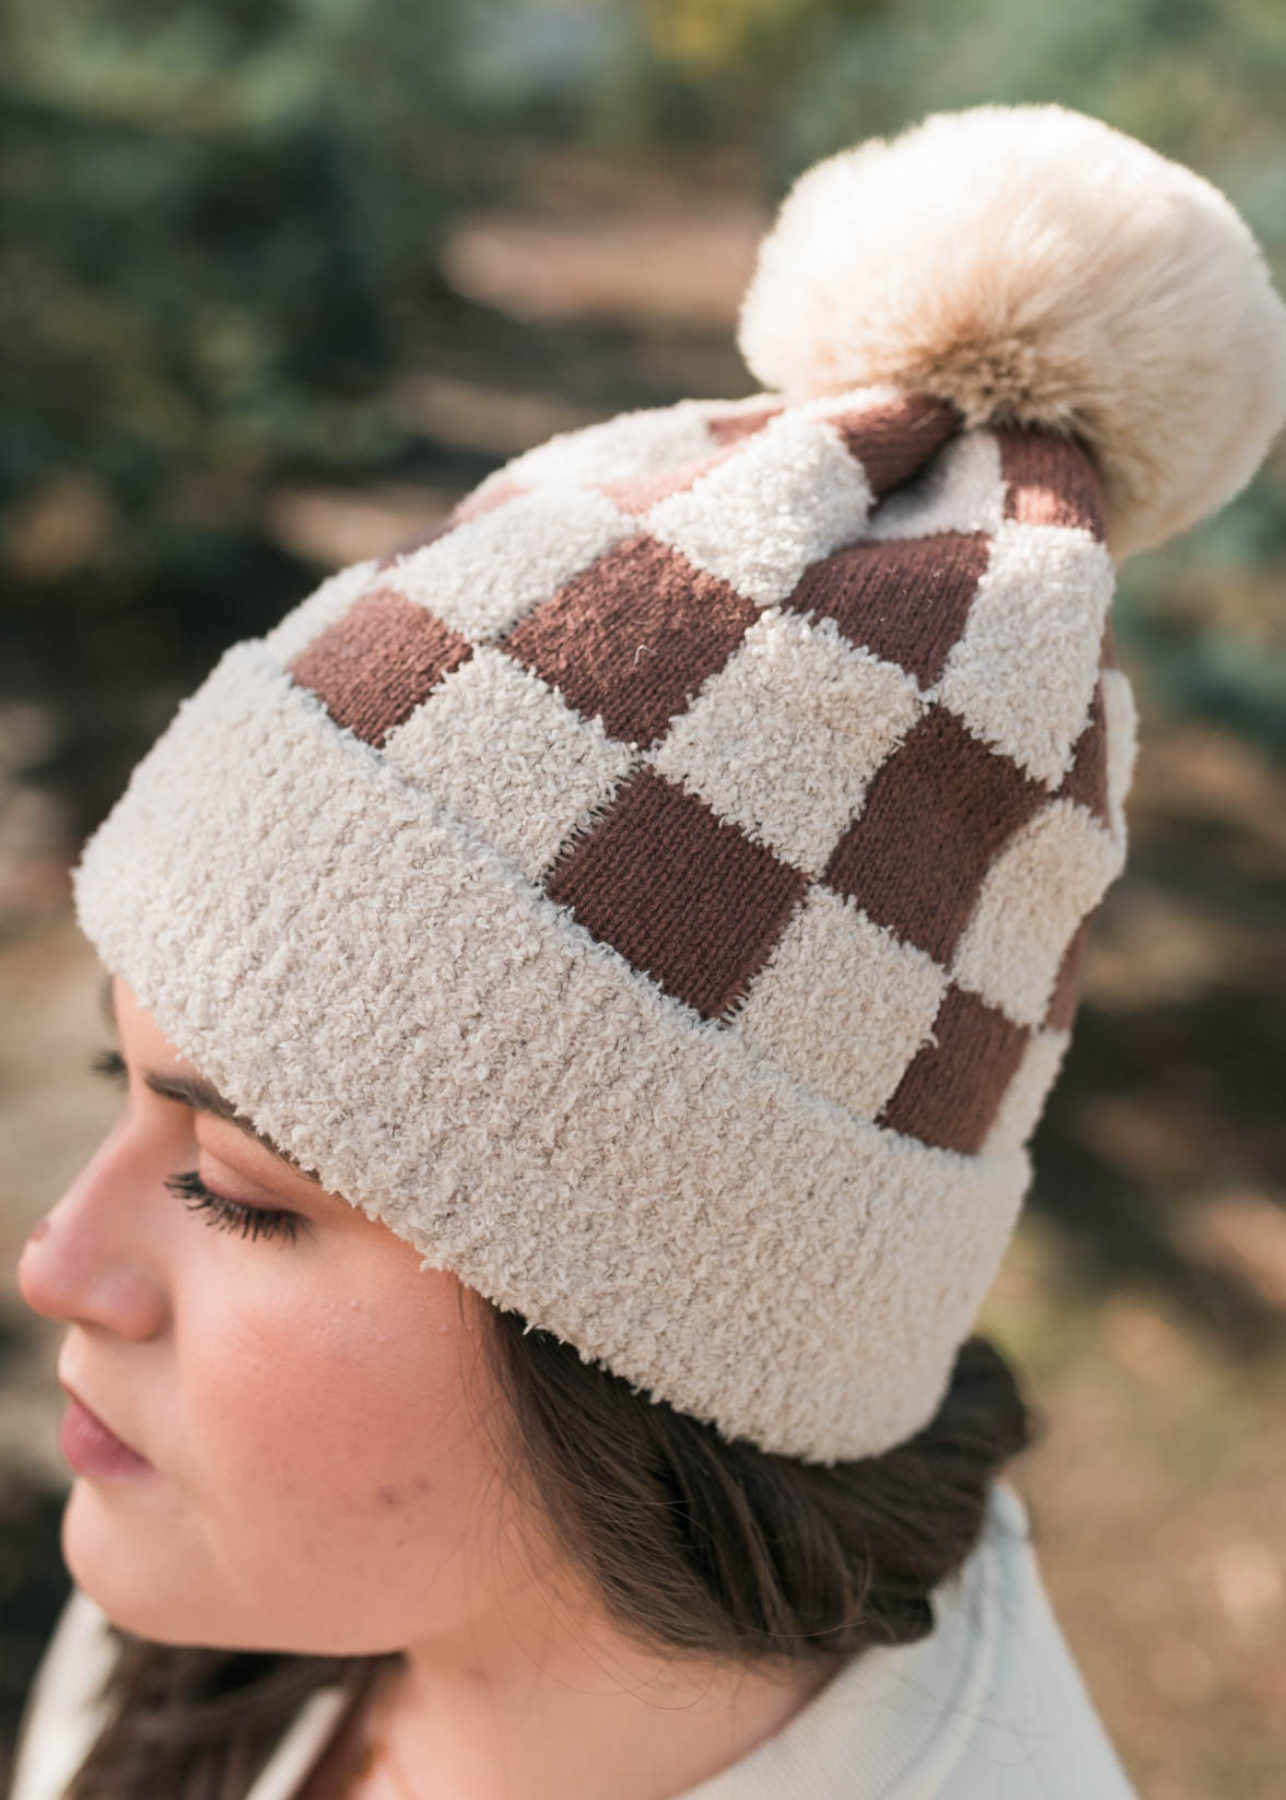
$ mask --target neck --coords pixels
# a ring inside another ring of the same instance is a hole
[[[783,1726],[826,1683],[836,1664],[809,1664],[787,1671],[666,1654],[633,1640],[592,1604],[578,1606],[535,1585],[488,1616],[471,1620],[461,1633],[410,1645],[376,1700],[371,1733],[389,1746],[410,1784],[429,1800],[567,1800],[672,1800],[742,1757]]]

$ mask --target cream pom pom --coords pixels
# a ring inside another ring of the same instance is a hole
[[[1222,193],[1198,175],[1097,120],[1056,105],[991,106],[932,116],[891,141],[874,139],[817,163],[796,182],[766,238],[742,306],[738,343],[761,384],[798,398],[885,383],[954,400],[970,426],[1024,422],[1075,434],[1094,457],[1104,484],[1111,550],[1118,559],[1168,538],[1218,509],[1248,482],[1286,416],[1286,312],[1252,232]]]

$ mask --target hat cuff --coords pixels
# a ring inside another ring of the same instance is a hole
[[[170,1041],[259,1129],[337,1192],[499,1306],[516,1310],[651,1395],[763,1449],[822,1463],[877,1454],[912,1435],[934,1415],[1012,1230],[1030,1175],[1025,1151],[961,1155],[859,1119],[746,1040],[695,1013],[603,943],[424,789],[403,781],[372,748],[335,724],[260,641],[231,650],[134,772],[128,791],[88,845],[74,881],[80,923],[111,971],[124,979]]]

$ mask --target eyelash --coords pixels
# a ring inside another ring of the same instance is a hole
[[[293,1243],[297,1237],[299,1217],[288,1211],[251,1207],[217,1194],[205,1186],[196,1170],[166,1178],[164,1184],[192,1213],[206,1213],[206,1222],[217,1229],[234,1232],[243,1237],[254,1239],[283,1236]],[[101,1048],[90,1055],[91,1072],[114,1082],[123,1083],[128,1080],[128,1070],[123,1058],[115,1048]]]
[[[93,1052],[90,1057],[89,1064],[91,1072],[110,1081],[125,1084],[128,1079],[128,1071],[123,1057],[117,1049],[104,1047]]]
[[[191,1212],[207,1214],[206,1222],[217,1229],[234,1232],[245,1238],[256,1239],[281,1235],[293,1243],[297,1237],[298,1217],[292,1212],[251,1207],[217,1194],[205,1186],[196,1170],[191,1170],[166,1178],[164,1184]]]

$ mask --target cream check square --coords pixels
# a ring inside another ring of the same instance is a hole
[[[637,533],[637,522],[618,511],[605,496],[570,484],[521,494],[455,528],[450,533],[393,565],[384,585],[422,606],[475,644],[498,635],[620,541]]]
[[[984,1154],[1009,1154],[1025,1145],[1035,1129],[1047,1095],[1057,1076],[1070,1039],[1066,1031],[1044,1030],[1032,1034],[983,1144]]]
[[[1061,798],[1048,804],[1013,836],[988,869],[972,915],[957,946],[952,973],[958,984],[1003,1011],[1017,1024],[1035,1027],[1042,1022],[1067,945],[1080,922],[1096,906],[1124,863],[1124,848],[1082,806]]]
[[[789,412],[773,420],[736,455],[685,490],[659,502],[645,517],[646,528],[697,566],[724,579],[755,604],[766,607],[787,598],[807,566],[860,535],[872,504],[872,493],[862,466],[848,453],[833,425]]]
[[[870,778],[919,717],[925,704],[916,683],[903,669],[849,643],[831,618],[816,619],[774,608],[760,615],[724,667],[709,678],[688,710],[675,718],[665,739],[651,755],[657,771],[681,785],[807,874],[819,874],[841,832],[860,808]]]
[[[767,1051],[795,1077],[813,1083],[831,1099],[865,1119],[874,1120],[897,1087],[906,1068],[929,1035],[947,984],[946,973],[929,957],[875,924],[853,903],[821,887],[811,888],[731,1024],[735,1033]]]
[[[993,433],[977,431],[950,439],[916,477],[896,489],[872,514],[868,536],[872,541],[922,538],[947,531],[994,534],[1002,524],[1006,491],[998,443]]]
[[[1107,549],[1081,529],[1005,521],[994,537],[988,566],[979,583],[963,633],[948,657],[936,694],[979,738],[1006,753],[1030,774],[1053,790],[1069,768],[1072,748],[1085,723],[1098,675],[1099,646],[1116,575]]]
[[[600,722],[583,720],[548,685],[498,649],[482,645],[434,690],[427,702],[389,736],[384,747],[384,760],[406,781],[422,787],[511,858],[533,882],[553,863],[563,842],[605,803],[637,757],[630,747],[607,736]]]
[[[1107,806],[1113,834],[1124,844],[1126,828],[1124,805],[1131,782],[1137,751],[1137,713],[1129,681],[1118,668],[1106,668],[1101,677],[1106,729]]]

